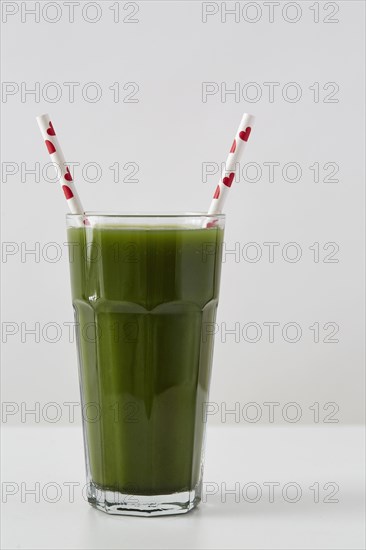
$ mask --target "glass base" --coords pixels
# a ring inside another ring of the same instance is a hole
[[[105,490],[90,482],[88,485],[87,494],[88,502],[94,507],[106,513],[120,515],[151,516],[171,515],[187,513],[198,505],[201,500],[201,484],[197,485],[194,490],[180,492],[164,495],[151,495],[153,496],[124,494],[116,491]]]

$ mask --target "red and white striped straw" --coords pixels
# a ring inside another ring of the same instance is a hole
[[[76,214],[83,214],[84,210],[77,192],[69,169],[66,163],[65,158],[59,143],[52,123],[48,114],[44,114],[37,117],[37,121],[51,160],[56,169],[59,180],[61,186],[71,213]]]
[[[251,132],[255,118],[253,115],[245,113],[243,116],[236,134],[225,165],[220,181],[216,188],[208,213],[210,215],[218,214],[222,212],[225,201],[235,176],[236,165],[240,160]]]

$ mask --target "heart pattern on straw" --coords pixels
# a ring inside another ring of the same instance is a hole
[[[224,185],[228,187],[231,187],[235,174],[236,173],[232,172],[229,175],[229,176],[224,177],[223,180],[222,179]]]
[[[245,131],[241,131],[239,134],[240,139],[246,142],[248,141],[250,133],[251,133],[251,127],[247,127]]]
[[[63,185],[62,188],[65,196],[67,200],[68,200],[74,197],[72,191],[69,186],[65,185]]]
[[[47,140],[45,140],[45,143],[49,154],[52,154],[56,152],[56,149],[54,145],[51,141]]]
[[[49,123],[49,127],[47,129],[47,134],[51,136],[55,136],[56,134],[51,121]]]
[[[70,181],[68,182],[73,181],[73,179],[71,175],[70,171],[68,167],[66,167],[66,172],[64,176],[65,180]]]
[[[209,216],[221,213],[226,199],[231,191],[229,191],[235,179],[235,173],[251,133],[254,121],[254,116],[244,112],[238,128],[231,145],[230,151],[226,160],[224,169],[223,169],[219,184],[216,188],[208,212]],[[206,221],[206,227],[209,226]]]
[[[76,189],[74,186],[73,178],[67,165],[61,146],[59,142],[54,128],[49,115],[48,114],[44,114],[37,117],[37,122],[52,162],[57,171],[57,178],[64,195],[67,200],[68,207],[72,214],[84,214],[84,211]],[[78,220],[77,224],[81,226],[82,220]]]

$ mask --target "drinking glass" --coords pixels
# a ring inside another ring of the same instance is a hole
[[[75,315],[87,481],[88,502],[100,510],[115,514],[156,515],[185,513],[196,506],[201,498],[205,425],[205,406],[208,400],[212,361],[216,313],[218,302],[225,216],[200,213],[162,214],[112,214],[88,212],[84,215],[68,214],[67,221],[72,297]]]

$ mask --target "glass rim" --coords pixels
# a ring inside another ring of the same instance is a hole
[[[225,219],[225,214],[209,214],[206,212],[183,212],[161,213],[143,213],[145,212],[127,213],[101,212],[87,211],[82,214],[67,213],[66,218],[74,219],[80,217],[102,217],[111,218],[115,217],[122,218],[190,218],[214,218]]]

